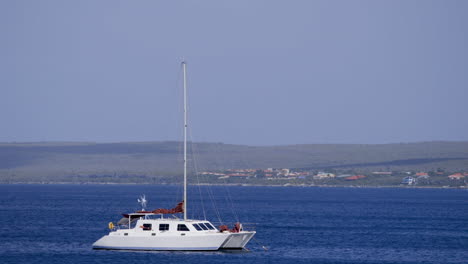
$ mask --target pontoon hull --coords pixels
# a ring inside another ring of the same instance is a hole
[[[238,233],[230,233],[230,235],[225,241],[221,247],[221,249],[243,249],[248,242],[252,239],[256,232],[254,231],[242,231]]]
[[[147,250],[184,251],[209,251],[218,250],[229,237],[230,234],[220,233],[211,234],[202,236],[126,236],[106,235],[93,244],[93,249],[124,250]]]

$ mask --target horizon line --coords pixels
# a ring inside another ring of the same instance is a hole
[[[240,146],[263,147],[293,146],[302,145],[384,145],[407,144],[436,143],[468,143],[468,140],[433,140],[429,141],[425,140],[425,141],[398,142],[382,143],[316,143],[301,143],[279,144],[269,144],[255,145],[247,144],[233,143],[202,141],[187,141],[192,143],[201,144],[213,144],[236,145]],[[21,145],[32,144],[136,144],[159,143],[179,143],[183,141],[178,140],[163,140],[141,141],[115,141],[111,142],[93,141],[75,141],[71,140],[63,141],[59,140],[55,141],[53,140],[51,141],[10,141],[8,142],[4,141],[0,141],[0,145],[12,145],[17,144]]]

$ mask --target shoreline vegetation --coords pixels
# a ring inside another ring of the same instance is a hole
[[[340,187],[389,187],[466,188],[468,180],[468,142],[435,142],[384,144],[319,144],[276,146],[250,146],[215,143],[190,143],[188,152],[198,154],[193,158],[188,159],[189,167],[199,168],[190,172],[190,184],[213,185],[269,186]],[[115,143],[68,142],[10,143],[0,143],[0,184],[16,183],[53,184],[173,184],[181,182],[182,168],[181,142],[137,142]]]

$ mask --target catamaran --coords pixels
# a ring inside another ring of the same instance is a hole
[[[145,211],[146,201],[146,197],[142,196],[138,201],[142,204],[142,210],[134,213],[124,214],[122,219],[118,222],[116,227],[112,222],[109,225],[110,233],[97,240],[93,245],[93,249],[124,250],[156,250],[185,251],[196,250],[198,251],[230,249],[243,249],[257,232],[244,230],[242,224],[236,223],[232,229],[224,225],[217,228],[210,222],[206,220],[188,219],[187,214],[187,93],[186,62],[182,61],[183,72],[184,114],[184,181],[183,200],[175,207],[171,209],[158,209],[151,211]],[[183,220],[177,217],[179,213],[183,213]]]

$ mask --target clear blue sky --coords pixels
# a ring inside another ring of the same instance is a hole
[[[439,1],[311,1],[257,1],[247,0],[225,1],[130,1],[0,0],[0,141],[85,141],[106,142],[181,140],[181,92],[177,83],[180,76],[180,59],[183,55],[188,61],[191,125],[195,141],[258,145],[317,143],[383,143],[446,140],[468,140],[468,1],[443,0]]]

